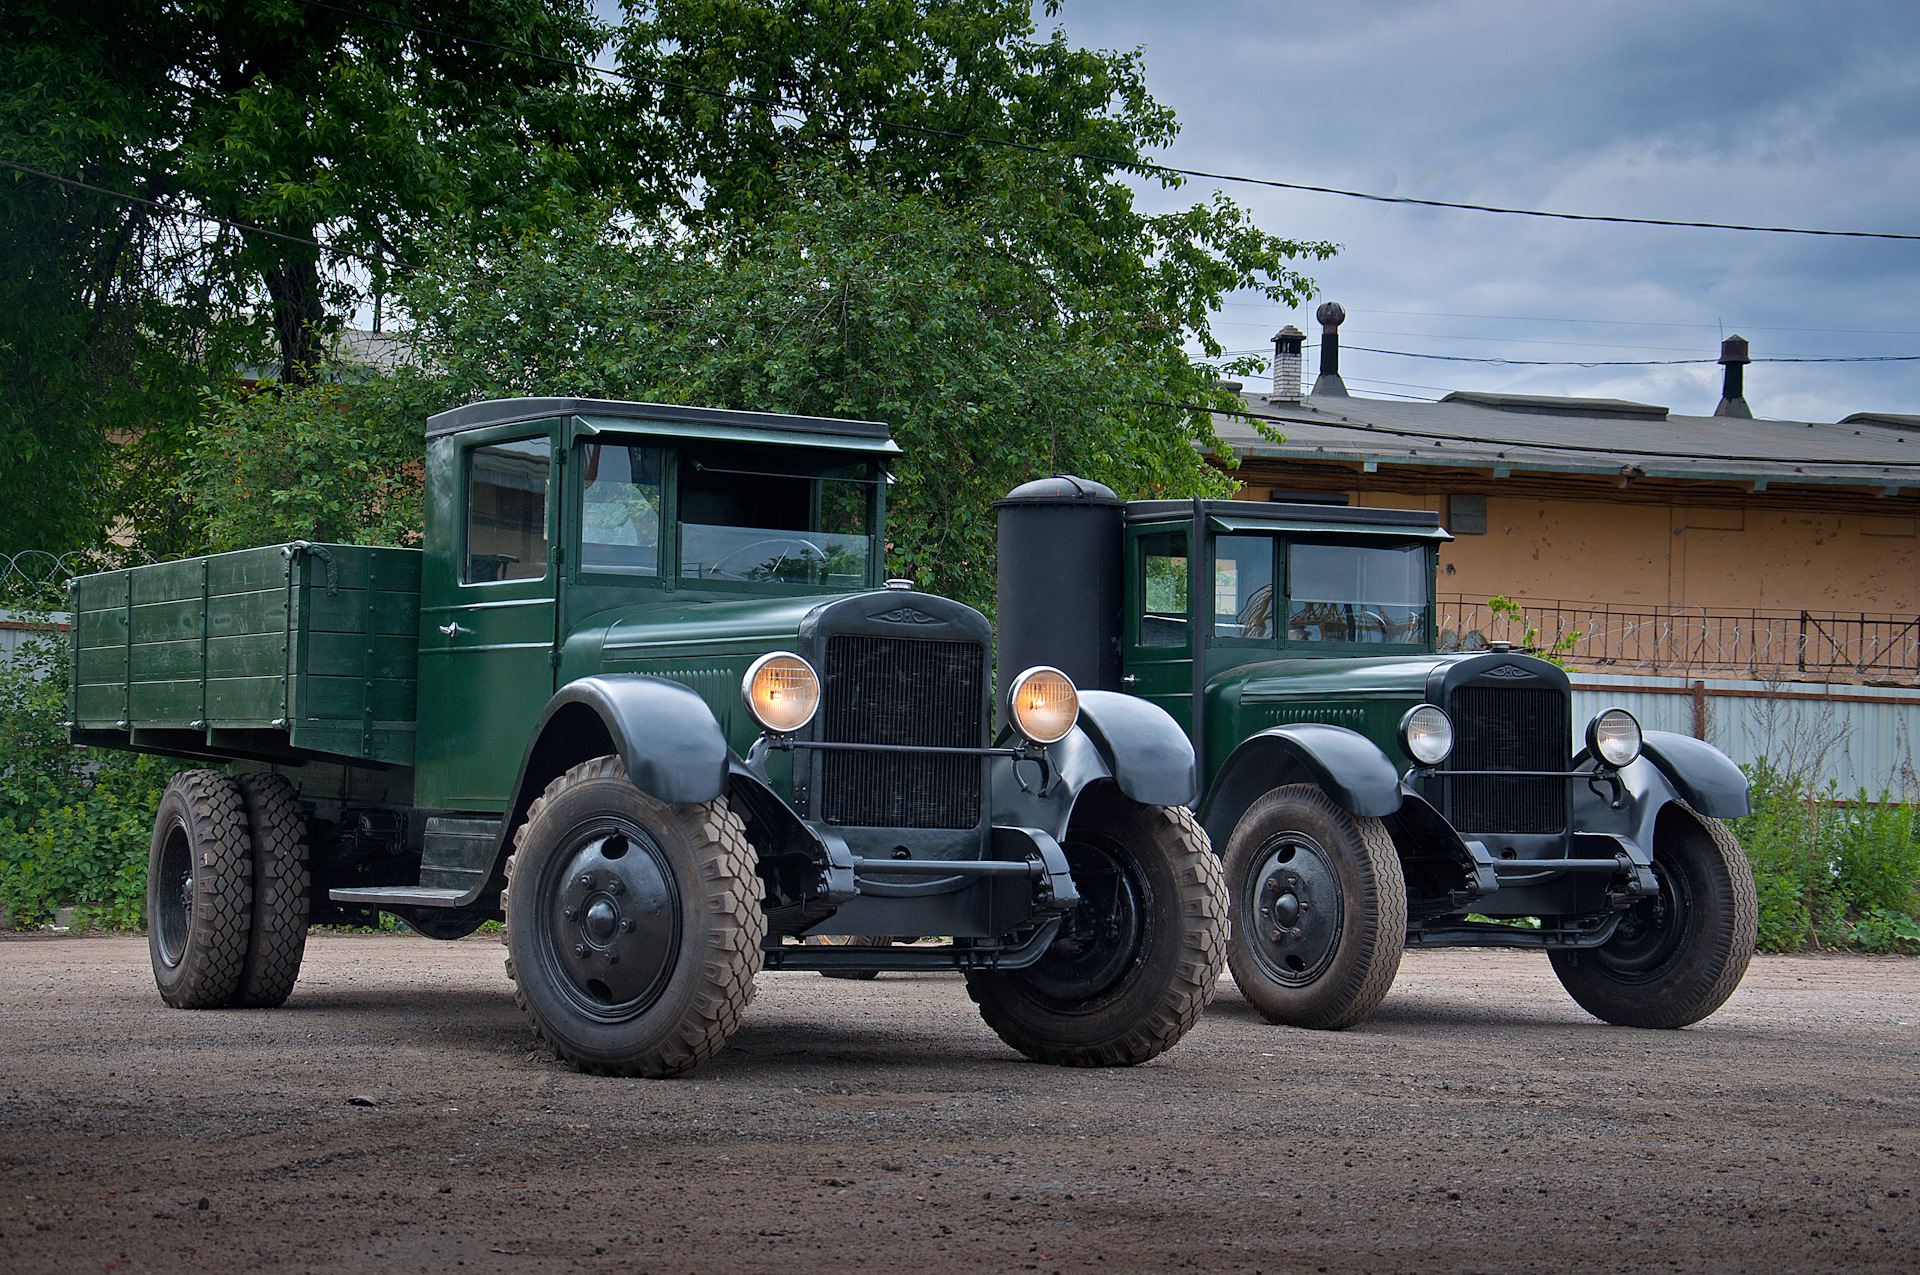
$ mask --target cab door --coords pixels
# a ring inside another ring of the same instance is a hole
[[[1189,559],[1189,524],[1129,527],[1126,538],[1123,640],[1124,687],[1130,692],[1163,707],[1191,736],[1194,650],[1189,593],[1193,576]]]
[[[555,689],[559,514],[556,421],[491,428],[453,436],[450,450],[430,457],[428,539],[431,549],[423,572],[416,805],[439,809],[505,810],[527,742]]]

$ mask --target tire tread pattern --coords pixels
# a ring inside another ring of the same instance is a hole
[[[1142,807],[1154,840],[1167,856],[1176,882],[1181,941],[1174,975],[1150,1009],[1121,1034],[1095,1045],[1067,1045],[1038,1039],[1001,1007],[991,983],[969,975],[967,989],[987,1025],[1006,1043],[1036,1062],[1075,1067],[1131,1066],[1148,1061],[1174,1046],[1195,1026],[1215,995],[1227,953],[1228,910],[1225,877],[1204,830],[1184,806]]]
[[[1380,1006],[1396,979],[1405,941],[1407,902],[1405,877],[1392,839],[1381,819],[1350,815],[1317,786],[1302,784],[1273,789],[1250,805],[1241,823],[1260,815],[1270,806],[1290,801],[1306,802],[1328,821],[1353,828],[1366,859],[1367,877],[1361,884],[1359,903],[1364,914],[1378,919],[1371,945],[1341,971],[1342,982],[1327,991],[1325,1007],[1314,1012],[1281,1014],[1254,994],[1265,980],[1256,957],[1235,943],[1229,957],[1237,985],[1268,1021],[1315,1030],[1341,1030],[1365,1020]]]
[[[556,1058],[590,1074],[662,1078],[685,1073],[716,1055],[738,1026],[755,993],[755,979],[763,963],[761,944],[767,928],[755,855],[742,822],[722,796],[698,806],[668,807],[682,812],[697,812],[687,827],[709,886],[707,958],[701,971],[702,985],[693,999],[693,1011],[682,1020],[670,1041],[650,1053],[615,1064],[575,1057],[555,1034],[548,1032],[518,978],[510,948],[505,964],[518,1006]],[[515,850],[506,863],[507,886],[500,901],[503,914],[511,915],[508,904],[517,859],[528,832],[547,806],[572,786],[596,780],[627,781],[626,766],[616,754],[578,764],[547,786],[515,833]],[[511,944],[508,928],[502,925],[502,944]]]
[[[239,986],[231,1003],[237,1007],[270,1008],[283,1004],[295,986],[303,959],[310,911],[311,868],[307,828],[293,783],[276,772],[245,772],[235,777],[243,799],[252,844],[253,866],[252,922]]]
[[[194,884],[192,913],[178,969],[181,976],[172,984],[156,978],[164,1001],[177,1009],[207,1009],[228,1006],[237,991],[247,951],[252,909],[252,854],[240,789],[231,776],[209,769],[193,769],[177,773],[164,791],[155,833],[156,844],[164,835],[169,797],[182,801],[188,817],[184,820]],[[152,941],[157,976],[161,973],[157,938]],[[158,864],[157,843],[150,863]],[[149,925],[157,927],[158,918],[149,917]]]

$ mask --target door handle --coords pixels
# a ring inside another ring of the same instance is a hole
[[[450,637],[463,633],[471,634],[472,630],[455,622],[451,622],[438,627],[438,631]]]
[[[1139,679],[1136,675],[1128,674],[1121,678],[1122,685],[1126,687],[1131,688],[1138,684]]]

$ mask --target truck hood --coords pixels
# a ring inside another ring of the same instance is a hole
[[[1461,657],[1422,654],[1372,657],[1279,659],[1234,667],[1220,672],[1209,680],[1209,695],[1248,705],[1309,699],[1335,701],[1355,697],[1383,697],[1416,701],[1423,697],[1429,678],[1435,669]]]
[[[817,608],[856,594],[742,598],[737,595],[701,596],[690,590],[590,616],[568,639],[569,652],[591,663],[595,671],[613,671],[630,661],[671,659],[691,654],[753,654],[795,645],[803,619]]]

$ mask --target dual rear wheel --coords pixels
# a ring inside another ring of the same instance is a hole
[[[149,858],[147,905],[150,957],[161,998],[176,1008],[271,1007],[285,1002],[297,979],[306,940],[311,880],[307,831],[292,784],[284,776],[264,771],[231,776],[211,769],[181,771],[165,788],[157,811]]]

